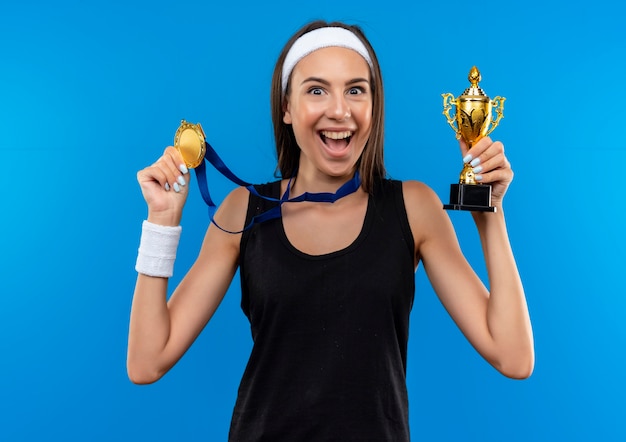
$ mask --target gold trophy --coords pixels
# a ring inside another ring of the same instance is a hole
[[[503,110],[505,98],[498,96],[491,100],[477,84],[482,79],[479,71],[476,66],[472,67],[468,76],[471,86],[455,99],[451,93],[442,94],[443,100],[443,113],[448,123],[456,133],[457,140],[462,137],[467,144],[469,148],[483,137],[489,135],[497,126],[503,116]],[[450,204],[443,205],[445,210],[461,210],[494,212],[496,208],[491,206],[491,186],[477,182],[471,164],[465,164],[460,176],[459,184],[451,184],[450,197]],[[453,106],[456,106],[455,116],[451,116],[450,112]],[[492,111],[498,113],[494,121]]]

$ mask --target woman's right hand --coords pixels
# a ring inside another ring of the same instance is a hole
[[[148,206],[148,221],[156,224],[174,226],[179,225],[182,216],[182,212],[188,193],[189,172],[178,150],[169,145],[165,150],[162,156],[153,164],[137,173],[137,178],[144,198]]]

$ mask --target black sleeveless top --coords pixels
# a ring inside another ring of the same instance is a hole
[[[405,378],[409,317],[414,295],[414,244],[403,201],[401,181],[382,180],[377,183],[369,201],[362,231],[354,242],[344,249],[320,256],[307,255],[294,248],[287,238],[280,218],[255,225],[243,233],[241,242],[240,269],[242,292],[242,309],[250,321],[254,346],[239,389],[230,429],[229,441],[409,441],[408,404]],[[250,194],[246,225],[252,217],[272,207],[276,204]],[[256,187],[260,194],[279,198],[280,181]]]

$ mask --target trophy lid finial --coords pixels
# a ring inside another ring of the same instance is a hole
[[[480,72],[477,68],[476,66],[473,66],[470,71],[468,76],[468,80],[470,81],[472,87],[476,88],[478,84],[481,80],[481,76]]]
[[[468,79],[471,83],[470,87],[466,89],[463,93],[463,95],[468,96],[479,96],[483,97],[488,98],[484,92],[477,83],[481,81],[481,76],[480,72],[476,66],[473,66],[469,72]]]

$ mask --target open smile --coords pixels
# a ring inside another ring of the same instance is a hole
[[[330,151],[335,152],[341,152],[345,150],[350,143],[353,133],[352,131],[333,131],[323,130],[318,133],[323,143]]]

